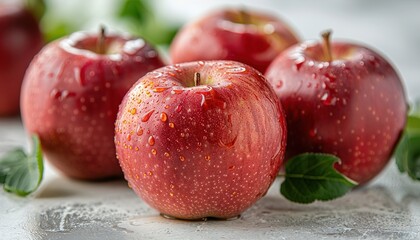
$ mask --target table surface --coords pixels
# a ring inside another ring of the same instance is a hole
[[[59,174],[47,164],[44,179],[38,191],[27,198],[19,198],[0,190],[0,239],[199,239],[375,239],[420,239],[420,183],[415,183],[399,173],[392,160],[383,173],[367,186],[357,189],[337,200],[306,205],[295,204],[284,199],[279,193],[279,179],[275,182],[268,194],[237,219],[228,221],[185,221],[165,219],[138,198],[123,180],[98,183],[88,183],[70,180]],[[328,28],[334,28],[336,36],[361,41],[378,49],[390,59],[399,70],[405,82],[408,98],[413,99],[420,96],[420,82],[417,78],[420,74],[420,45],[420,19],[417,12],[420,8],[420,2],[412,0],[400,1],[381,0],[371,1],[328,1],[324,0],[316,1],[307,0],[295,1],[272,1],[273,7],[268,6],[268,0],[250,1],[250,5],[269,8],[280,13],[298,30],[304,38],[317,38],[318,32]],[[161,6],[160,10],[164,12],[172,12],[164,17],[192,18],[208,10],[208,5],[215,5],[225,1],[199,1],[185,0],[181,1],[157,0],[153,2]],[[19,118],[0,119],[0,146],[13,144],[27,146],[28,140]],[[240,1],[231,1],[232,5]]]

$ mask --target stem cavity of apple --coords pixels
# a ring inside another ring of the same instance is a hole
[[[106,30],[105,26],[101,25],[100,28],[100,32],[97,43],[97,50],[98,54],[105,54],[105,44],[106,34]]]
[[[247,24],[251,23],[251,17],[247,10],[245,8],[241,8],[239,11],[239,18],[241,23],[243,24]]]
[[[194,75],[194,86],[199,86],[201,81],[201,77],[199,72],[195,72]]]
[[[330,40],[330,36],[332,32],[331,30],[325,30],[321,35],[323,39],[323,49],[324,57],[325,61],[330,62],[333,60],[332,56]]]

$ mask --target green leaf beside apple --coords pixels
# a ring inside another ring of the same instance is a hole
[[[285,168],[284,181],[281,185],[280,191],[282,195],[291,201],[299,203],[310,203],[316,200],[326,201],[335,199],[344,195],[354,187],[357,183],[349,179],[334,169],[334,164],[339,163],[340,159],[333,155],[327,154],[305,153],[297,156],[287,161]]]
[[[420,180],[420,107],[418,102],[412,110],[409,116],[408,115],[406,126],[403,135],[397,148],[395,153],[396,163],[401,173],[407,173],[409,177],[415,180]]]
[[[17,148],[5,154],[0,160],[0,184],[2,184],[5,191],[13,193],[19,196],[26,196],[38,189],[43,177],[43,157],[40,143],[38,137],[34,136],[32,137],[33,147],[33,152],[28,156],[21,148]]]

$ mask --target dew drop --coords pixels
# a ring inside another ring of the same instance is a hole
[[[336,101],[336,98],[332,96],[327,92],[326,92],[322,95],[321,100],[322,101],[324,105],[328,106],[333,105],[335,105]]]
[[[181,161],[185,161],[185,157],[181,155],[180,157],[179,155],[179,158]]]
[[[132,109],[128,111],[133,115],[135,115],[137,113],[137,109],[136,108],[132,108]]]
[[[152,176],[153,174],[152,170],[151,172],[150,170],[148,173],[149,176]]]
[[[275,87],[279,89],[280,88],[283,86],[283,82],[284,81],[280,80],[276,83]]]
[[[170,128],[174,128],[175,127],[173,122],[171,122],[168,124]]]
[[[206,157],[205,155],[205,160],[209,161],[211,158],[208,154]]]
[[[315,128],[311,129],[309,132],[309,136],[311,137],[315,137],[317,133],[317,129]]]
[[[183,93],[184,90],[180,89],[174,89],[170,92],[173,94],[179,94]]]
[[[153,136],[150,136],[148,139],[148,143],[151,147],[152,146],[155,144],[155,140]]]
[[[140,126],[138,126],[136,133],[139,137],[140,136],[143,134],[143,128]]]
[[[164,155],[166,157],[170,157],[170,154],[167,152],[165,152]]]
[[[169,89],[169,87],[157,87],[153,89],[153,92],[158,93],[164,92],[165,91]]]
[[[294,63],[295,65],[296,70],[299,71],[300,69],[303,65],[305,61],[306,61],[304,57],[300,57],[296,59]]]
[[[151,116],[154,112],[154,110],[152,110],[150,111],[143,116],[141,120],[143,122],[147,122],[150,118]]]
[[[227,68],[225,72],[230,73],[242,73],[246,71],[246,68],[242,67],[229,67],[231,68]]]
[[[131,134],[128,134],[127,137],[127,141],[131,141]]]
[[[176,112],[181,112],[182,108],[181,104],[180,106],[179,104],[175,109]]]
[[[328,72],[323,75],[331,82],[334,82],[336,80],[336,76],[332,73]]]
[[[167,114],[164,112],[163,111],[160,115],[160,118],[162,122],[166,122],[168,118]]]
[[[154,156],[155,155],[157,154],[157,150],[156,149],[152,149],[151,152]]]
[[[235,166],[232,165],[227,168],[230,170],[236,169],[235,168]]]

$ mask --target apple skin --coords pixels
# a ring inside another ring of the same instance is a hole
[[[19,114],[19,109],[20,91],[25,72],[30,62],[35,55],[43,47],[43,40],[38,23],[34,16],[25,8],[23,4],[11,3],[0,3],[0,116],[7,116]]]
[[[221,10],[213,12],[183,27],[174,39],[170,47],[170,56],[173,63],[177,63],[202,60],[232,60],[241,62],[249,65],[264,73],[266,69],[273,59],[283,50],[299,41],[297,36],[285,22],[278,18],[269,14],[255,11],[245,11],[237,9],[221,9]]]
[[[63,173],[72,178],[87,180],[98,180],[122,175],[115,151],[114,139],[114,125],[120,102],[126,93],[135,82],[146,73],[157,68],[164,66],[156,51],[141,39],[136,39],[125,35],[111,34],[106,37],[105,44],[108,54],[99,54],[95,52],[96,45],[98,41],[98,34],[94,34],[78,32],[62,39],[57,40],[45,46],[34,59],[29,67],[23,83],[21,104],[23,121],[28,133],[39,135],[43,151],[48,161]]]
[[[181,219],[199,219],[210,217],[225,219],[236,217],[263,196],[276,177],[284,156],[286,140],[286,124],[281,105],[272,89],[262,74],[247,65],[232,61],[206,61],[185,63],[165,67],[149,73],[139,80],[127,94],[121,104],[116,123],[116,133],[115,140],[118,157],[126,179],[135,192],[147,203],[165,215]],[[193,77],[195,72],[201,73],[201,84],[194,86]]]
[[[334,59],[330,62],[325,61],[321,42],[308,42],[293,46],[281,54],[275,59],[266,72],[266,76],[282,103],[286,113],[288,129],[288,147],[286,153],[286,159],[303,152],[318,152],[334,154],[341,159],[341,163],[335,166],[338,171],[361,184],[365,184],[379,173],[387,164],[400,137],[406,122],[407,107],[405,94],[402,83],[396,71],[387,60],[374,51],[359,44],[342,41],[331,42],[331,51]]]

